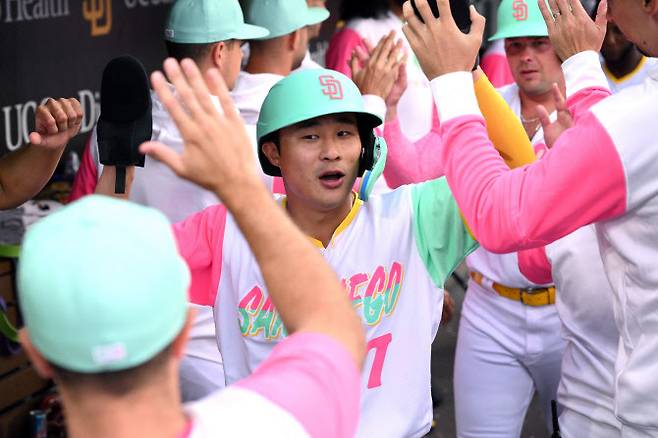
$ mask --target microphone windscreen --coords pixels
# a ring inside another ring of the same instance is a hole
[[[148,78],[144,68],[138,60],[129,56],[123,56],[114,59],[108,63],[103,73],[101,88],[101,118],[114,123],[124,123],[134,121],[151,109],[151,102]]]

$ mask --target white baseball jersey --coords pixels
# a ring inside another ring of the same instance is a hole
[[[562,334],[567,341],[562,362],[562,374],[558,392],[558,401],[566,409],[581,414],[589,419],[588,430],[589,436],[600,438],[619,436],[621,427],[614,414],[614,365],[618,347],[619,333],[614,323],[613,304],[613,293],[608,282],[600,255],[594,226],[586,226],[546,247],[546,255],[552,267],[552,276],[557,287],[556,304],[562,323]],[[567,421],[561,424],[566,436],[571,436],[567,432],[585,432],[573,426]]]
[[[606,66],[604,60],[602,60],[603,69],[609,84],[610,89],[614,94],[626,88],[642,84],[647,78],[650,71],[658,65],[658,59],[654,58],[642,57],[641,61],[633,71],[620,78],[615,77]]]
[[[359,437],[421,437],[429,430],[432,417],[430,390],[430,363],[431,345],[439,325],[443,301],[442,285],[453,270],[476,245],[464,225],[444,178],[415,186],[406,186],[384,195],[372,197],[367,203],[356,200],[351,211],[337,230],[326,249],[317,241],[318,249],[342,280],[355,309],[364,320],[368,352],[362,375],[361,419],[358,433]],[[273,307],[254,256],[233,220],[221,205],[206,210],[175,226],[179,246],[193,273],[192,298],[196,303],[214,305],[220,351],[224,353],[226,378],[229,384],[250,374],[285,335],[284,327]]]

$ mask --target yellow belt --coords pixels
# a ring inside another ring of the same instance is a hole
[[[533,288],[525,289],[511,288],[492,281],[491,288],[501,296],[511,300],[518,301],[527,306],[538,307],[555,304],[555,287],[531,289]],[[472,271],[470,274],[472,279],[481,286],[486,287],[490,287],[484,281],[485,277],[481,273]]]

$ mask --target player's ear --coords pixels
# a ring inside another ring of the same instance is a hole
[[[273,142],[265,142],[262,146],[263,153],[267,158],[271,164],[277,167],[280,167],[279,163],[280,161],[280,154],[279,147]]]
[[[23,349],[33,366],[33,367],[42,378],[49,379],[53,377],[53,370],[48,362],[36,348],[29,338],[27,330],[24,328],[18,331],[19,341]]]
[[[221,63],[224,62],[224,58],[226,53],[226,42],[221,41],[214,44],[210,52],[210,65],[215,68],[221,69]]]

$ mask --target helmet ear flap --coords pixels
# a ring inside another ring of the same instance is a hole
[[[358,176],[361,177],[367,170],[372,170],[374,163],[375,145],[376,137],[372,128],[359,128],[362,148],[361,151],[361,156],[359,165]]]

